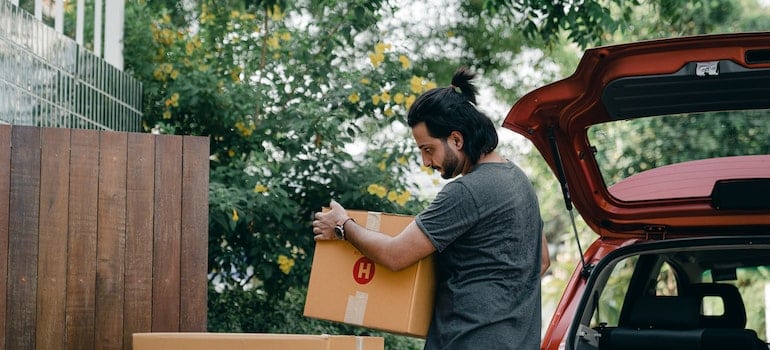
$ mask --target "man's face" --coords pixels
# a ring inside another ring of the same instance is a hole
[[[462,173],[462,161],[463,153],[460,151],[459,146],[456,142],[451,146],[447,139],[442,139],[431,137],[424,122],[418,124],[412,128],[413,136],[421,153],[422,161],[423,165],[431,168],[439,172],[444,179],[451,179]]]

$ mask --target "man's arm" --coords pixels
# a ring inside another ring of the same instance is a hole
[[[368,229],[348,219],[347,212],[340,204],[332,199],[329,211],[316,213],[313,222],[313,232],[315,240],[332,240],[336,239],[334,227],[344,223],[345,237],[349,242],[366,256],[375,262],[386,267],[391,270],[396,271],[406,268],[435,252],[435,247],[413,220],[399,235],[392,236]]]

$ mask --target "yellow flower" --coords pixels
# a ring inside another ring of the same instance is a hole
[[[233,149],[229,149],[228,152],[228,156],[231,157],[235,156],[235,151]]]
[[[395,114],[395,113],[392,108],[388,107],[383,112],[385,116],[389,117],[393,117]]]
[[[161,67],[164,73],[168,74],[172,72],[173,70],[173,65],[166,63],[164,64],[162,64]]]
[[[379,67],[379,66],[384,60],[384,54],[380,53],[371,53],[370,52],[369,57],[371,64],[375,67]]]
[[[159,37],[158,40],[161,44],[168,45],[172,44],[174,41],[175,33],[171,30],[167,28],[163,28],[159,33]]]
[[[169,112],[168,110],[163,112],[163,119],[171,119],[172,116],[170,110]]]
[[[240,121],[235,124],[235,128],[245,137],[251,136],[255,128],[253,122],[250,122],[248,126],[246,124],[241,121]]]
[[[411,194],[409,191],[405,191],[398,195],[396,202],[397,203],[402,206],[406,204],[406,202],[411,198]]]
[[[153,71],[153,76],[156,80],[160,81],[164,81],[165,79],[165,74],[161,68],[159,67]]]
[[[450,38],[455,36],[454,31],[450,30],[446,33],[448,38],[449,36]]]
[[[381,93],[381,100],[385,103],[386,103],[390,102],[391,98],[391,96],[389,92],[385,91]]]
[[[425,85],[425,90],[428,90],[433,89],[437,87],[437,84],[434,82],[427,82]]]
[[[360,101],[360,97],[358,93],[357,92],[353,92],[348,96],[348,100],[352,103],[354,104],[359,102]]]
[[[291,38],[292,37],[290,33],[289,32],[285,32],[280,35],[280,36],[283,41],[289,41]]]
[[[405,101],[405,97],[404,94],[399,92],[393,97],[393,101],[397,104],[401,104]]]
[[[408,110],[415,101],[416,99],[416,96],[413,95],[409,95],[406,99],[405,104],[405,106]]]
[[[408,57],[404,55],[400,55],[398,59],[401,64],[403,69],[408,69],[410,66],[410,61]]]
[[[236,221],[236,223],[239,219],[238,213],[236,209],[233,209],[232,212],[232,221]]]
[[[367,85],[371,83],[370,79],[366,78],[362,78],[359,82],[365,85]]]
[[[410,87],[411,91],[417,94],[421,93],[423,90],[423,79],[417,76],[413,76],[410,80]]]
[[[384,171],[386,168],[386,163],[385,161],[381,161],[378,165],[379,170]]]
[[[367,189],[367,190],[369,194],[377,196],[381,198],[385,196],[387,193],[387,189],[383,186],[376,184],[370,184]]]
[[[281,10],[281,9],[278,5],[274,5],[272,10],[268,10],[268,14],[273,21],[278,21],[282,20],[285,16],[285,15]]]
[[[254,192],[257,193],[263,193],[268,192],[268,188],[264,185],[260,184],[257,184],[254,188]]]
[[[396,191],[389,191],[387,195],[387,200],[395,202],[398,197],[398,195]]]
[[[235,10],[231,11],[231,15],[230,13],[231,18],[239,18],[240,16],[240,15],[239,11]]]
[[[294,259],[288,258],[288,257],[284,255],[279,255],[277,263],[278,261],[279,269],[285,274],[289,274],[295,263]]]
[[[375,44],[375,53],[381,54],[385,52],[384,51],[391,48],[391,45],[386,43],[378,42],[379,43]]]
[[[405,156],[401,156],[397,158],[397,162],[402,165],[405,165],[407,162],[407,158]]]
[[[373,95],[372,98],[372,102],[375,106],[379,104],[381,99],[380,95]]]
[[[433,168],[422,165],[420,166],[420,170],[430,175],[432,175],[434,173],[434,169]]]
[[[277,35],[274,35],[269,38],[268,38],[266,42],[268,47],[271,49],[276,49],[280,48],[280,44],[279,39]]]
[[[170,78],[174,80],[176,80],[179,74],[179,71],[177,70],[173,70],[170,75]]]

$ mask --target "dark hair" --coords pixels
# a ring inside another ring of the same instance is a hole
[[[431,137],[442,139],[448,138],[452,131],[458,131],[463,135],[464,141],[463,149],[472,164],[476,164],[482,155],[492,152],[498,146],[498,137],[495,127],[490,118],[476,108],[476,100],[477,88],[470,82],[476,75],[465,67],[460,67],[455,72],[450,86],[431,89],[420,95],[410,108],[407,114],[408,126],[413,127],[424,121]]]

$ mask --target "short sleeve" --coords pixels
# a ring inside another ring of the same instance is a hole
[[[415,222],[431,241],[438,252],[442,251],[476,224],[479,219],[477,207],[473,197],[466,186],[456,180],[445,185],[426,210],[417,215]]]

